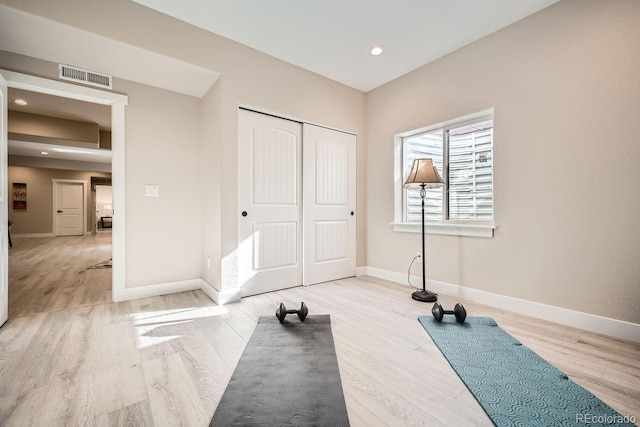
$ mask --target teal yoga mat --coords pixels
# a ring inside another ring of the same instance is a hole
[[[431,316],[419,316],[418,319],[453,368],[496,426],[633,426],[632,419],[629,415],[623,416],[584,388],[578,385],[557,369],[499,327],[491,317],[468,317],[463,325],[450,318],[445,318],[440,324]]]

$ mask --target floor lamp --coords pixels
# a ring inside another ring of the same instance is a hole
[[[423,302],[434,302],[438,300],[436,294],[426,290],[425,257],[425,201],[426,189],[438,188],[443,186],[444,183],[431,159],[417,159],[413,161],[410,172],[404,184],[404,188],[420,188],[420,194],[422,201],[422,277],[423,283],[422,290],[415,291],[412,295],[412,299]]]

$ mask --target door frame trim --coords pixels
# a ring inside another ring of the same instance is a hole
[[[111,106],[112,142],[112,168],[113,204],[114,208],[112,232],[112,257],[113,261],[112,276],[112,300],[116,302],[126,300],[126,290],[125,223],[125,107],[128,103],[128,97],[125,95],[34,76],[22,73],[0,69],[0,73],[6,80],[9,88],[15,88],[99,104]]]
[[[53,223],[53,234],[57,237],[59,236],[58,232],[59,218],[56,211],[59,202],[58,191],[58,184],[78,184],[82,185],[82,194],[83,198],[82,205],[82,235],[85,236],[91,234],[87,232],[87,224],[88,206],[87,208],[88,199],[87,194],[88,182],[84,180],[58,179],[52,179]]]

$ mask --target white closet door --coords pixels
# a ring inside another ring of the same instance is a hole
[[[303,154],[304,186],[303,190],[304,246],[304,260],[303,283],[307,285],[356,276],[356,222],[355,217],[356,195],[356,139],[354,135],[304,123],[303,128],[304,150]]]
[[[302,124],[244,110],[239,110],[238,149],[238,279],[242,297],[302,285],[302,237],[300,220],[302,200],[301,175],[302,150],[301,141]]]

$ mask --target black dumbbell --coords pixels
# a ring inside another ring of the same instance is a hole
[[[276,311],[276,316],[282,325],[287,314],[297,314],[301,322],[305,322],[304,321],[308,313],[308,309],[304,302],[301,302],[300,307],[296,310],[287,310],[284,304],[285,303],[281,303]]]
[[[433,306],[432,313],[437,322],[441,322],[445,314],[450,315],[452,314],[455,315],[456,321],[459,323],[464,323],[466,316],[466,311],[463,305],[459,303],[456,304],[453,311],[448,310],[444,310],[440,304],[437,301]]]

